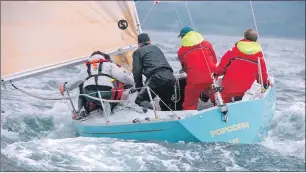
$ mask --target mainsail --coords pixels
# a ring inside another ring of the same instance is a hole
[[[2,81],[15,80],[62,67],[69,65],[75,65],[84,62],[89,55],[95,50],[105,51],[110,53],[115,51],[117,56],[117,60],[120,60],[117,49],[128,48],[127,50],[131,50],[137,42],[138,23],[138,18],[136,8],[133,1],[1,1],[1,77]],[[128,60],[129,64],[132,61]]]

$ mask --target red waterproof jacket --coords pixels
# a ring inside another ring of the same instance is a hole
[[[187,85],[193,85],[207,83],[212,83],[211,74],[215,71],[217,60],[214,50],[212,46],[208,41],[204,41],[203,37],[197,32],[191,31],[184,36],[181,42],[181,46],[178,52],[178,57],[184,70],[187,74]],[[208,71],[210,67],[210,72]]]
[[[224,90],[222,92],[238,96],[242,96],[244,92],[249,89],[255,80],[259,81],[258,68],[258,58],[260,58],[261,69],[262,71],[263,83],[266,84],[269,82],[267,80],[268,76],[265,61],[263,57],[261,45],[259,43],[250,41],[245,39],[241,39],[243,40],[238,41],[233,48],[225,53],[222,58],[220,63],[217,68],[215,72],[218,75],[224,75],[222,82],[222,86],[224,86]]]

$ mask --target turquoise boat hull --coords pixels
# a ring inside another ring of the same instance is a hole
[[[73,122],[80,135],[86,137],[105,137],[131,140],[152,141],[160,141],[177,142],[181,141],[188,142],[218,142],[235,143],[252,144],[260,142],[267,133],[272,118],[274,114],[276,98],[276,89],[274,85],[266,91],[264,97],[254,100],[236,102],[228,104],[228,122],[221,121],[223,115],[218,107],[210,108],[206,110],[199,111],[195,114],[179,120],[178,119],[165,121],[155,121],[139,123],[98,125],[90,125],[74,120]]]

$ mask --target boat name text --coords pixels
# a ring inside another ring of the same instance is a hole
[[[245,129],[250,127],[248,122],[241,122],[243,123],[238,123],[233,125],[218,129],[210,131],[211,136],[214,137],[216,135],[220,135],[218,136],[222,135],[227,132],[229,133],[231,132],[240,130]]]

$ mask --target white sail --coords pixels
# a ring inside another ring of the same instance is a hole
[[[1,1],[1,81],[16,80],[35,74],[44,72],[69,65],[75,65],[84,62],[89,55],[94,51],[98,50],[103,51],[109,51],[131,46],[137,44],[137,26],[138,18],[135,5],[133,1]],[[120,30],[119,25],[125,25],[125,23],[119,23],[120,19],[127,21],[128,27]],[[113,57],[118,61],[120,58]],[[128,60],[129,64],[132,61]]]

